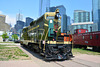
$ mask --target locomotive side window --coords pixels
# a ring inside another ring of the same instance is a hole
[[[96,35],[96,39],[100,38],[98,37],[100,36]]]
[[[90,39],[92,39],[92,35],[90,35]]]

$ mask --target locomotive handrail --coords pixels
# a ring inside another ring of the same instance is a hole
[[[48,24],[44,24],[44,25],[48,27]]]
[[[58,29],[58,30],[61,29],[61,25]]]
[[[48,30],[45,37],[45,42],[46,40],[49,29]],[[44,46],[43,50],[45,53],[45,43]]]
[[[35,26],[37,27],[34,27],[27,32],[29,32],[39,27],[39,25]]]
[[[45,30],[44,29],[40,29],[38,30],[43,30],[43,33],[40,40],[39,47],[41,50],[41,43]]]

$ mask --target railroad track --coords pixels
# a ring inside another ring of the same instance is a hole
[[[26,48],[23,49],[27,50],[30,53],[27,55],[32,54],[31,58],[34,57],[33,59],[37,61],[36,63],[38,64],[38,62],[40,62],[43,63],[43,66],[45,66],[45,64],[48,65],[48,62],[45,61],[45,60],[43,60],[44,58],[42,56],[39,56],[39,54],[35,53],[34,52]],[[59,61],[50,61],[53,62],[54,65],[59,67],[66,67],[67,66],[67,62],[66,61],[70,61],[78,65],[81,65],[85,67],[92,67],[83,63],[74,60],[67,60],[65,61],[66,65],[63,64],[61,63],[59,63]],[[36,59],[35,57],[37,57]],[[52,63],[50,63],[52,65]],[[36,56],[34,57],[34,56]],[[79,67],[77,66],[77,67]],[[38,61],[37,60],[38,60]],[[63,62],[63,61],[62,61]],[[41,66],[41,65],[40,65]]]
[[[66,67],[61,64],[56,62],[55,62],[54,63],[62,67]]]
[[[90,66],[85,64],[72,60],[72,62],[82,65],[88,67],[92,67]]]
[[[71,59],[72,62],[82,65],[86,67],[92,67],[90,66],[85,64],[72,60]],[[54,63],[61,67],[67,67],[62,64],[58,63],[57,63],[55,60]]]

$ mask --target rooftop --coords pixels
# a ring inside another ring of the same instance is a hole
[[[7,17],[5,15],[1,15],[0,13],[0,16],[5,17]]]
[[[88,12],[90,11],[78,10],[74,10],[74,12]]]
[[[93,24],[93,22],[82,22],[80,23],[73,23],[70,25],[82,25],[89,24]]]

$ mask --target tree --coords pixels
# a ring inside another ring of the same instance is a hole
[[[14,34],[13,33],[12,37],[14,40],[14,41],[18,39],[18,35]]]
[[[4,41],[8,38],[9,38],[9,37],[5,31],[2,36],[2,37]]]

